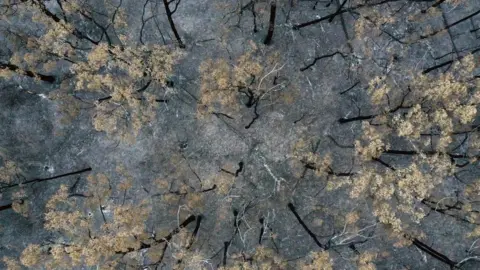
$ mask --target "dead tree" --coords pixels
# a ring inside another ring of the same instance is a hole
[[[176,11],[181,0],[163,0],[164,5],[165,7],[166,13],[170,26],[175,37],[178,43],[180,48],[185,48],[185,45],[182,40],[177,30],[173,20],[172,16]],[[173,2],[175,2],[175,6],[173,10],[170,9],[170,4]]]
[[[264,41],[264,44],[267,45],[271,44],[272,39],[274,31],[276,14],[276,2],[275,0],[270,3],[270,15],[268,32],[266,37]]]

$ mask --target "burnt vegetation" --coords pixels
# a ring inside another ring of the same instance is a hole
[[[157,0],[134,1],[128,0],[4,0],[0,7],[0,268],[12,270],[25,269],[303,269],[478,269],[480,265],[480,107],[480,2],[472,0],[221,0],[217,1]]]

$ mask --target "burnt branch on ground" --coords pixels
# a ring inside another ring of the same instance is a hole
[[[42,73],[37,73],[30,70],[26,70],[22,69],[18,66],[8,63],[0,63],[0,69],[7,69],[13,72],[27,76],[33,78],[37,78],[42,81],[45,82],[52,84],[56,81],[56,77],[55,76],[40,74]]]
[[[26,181],[19,183],[12,184],[0,187],[0,192],[6,189],[14,187],[26,185],[30,184],[43,182],[57,179],[65,177],[79,174],[87,172],[92,171],[92,168],[89,167],[84,169],[59,175],[45,178],[37,178]]]
[[[249,129],[260,116],[261,115],[259,115],[257,110],[258,110],[259,101],[257,98],[254,104],[254,116],[250,122],[245,126],[245,129]]]
[[[416,238],[412,238],[414,239],[411,239],[413,245],[430,255],[432,257],[438,260],[443,263],[448,265],[451,269],[455,269],[458,263],[448,258],[447,256],[432,248],[423,242]]]
[[[297,212],[294,205],[291,203],[289,203],[288,206],[289,210],[293,213],[297,220],[310,237],[312,238],[317,245],[319,247],[324,250],[327,250],[328,248],[318,240],[316,235],[311,231],[301,218]]]
[[[316,64],[317,62],[318,61],[326,58],[330,58],[338,54],[339,55],[340,55],[344,58],[348,57],[340,51],[336,51],[336,52],[330,54],[326,54],[321,56],[315,57],[313,61],[305,66],[299,69],[302,71],[302,72],[310,68]]]

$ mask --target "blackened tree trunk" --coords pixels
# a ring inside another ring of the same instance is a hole
[[[0,211],[2,211],[7,210],[12,208],[12,204],[10,204],[6,205],[0,206]]]
[[[45,75],[28,70],[24,70],[17,66],[9,63],[0,63],[0,69],[7,69],[11,71],[15,72],[19,74],[25,75],[29,77],[41,79],[39,80],[50,83],[54,83],[56,79],[54,76],[46,75]]]
[[[180,48],[185,48],[185,45],[182,40],[177,30],[172,17],[173,13],[175,12],[177,7],[174,8],[176,9],[172,12],[169,5],[172,2],[167,0],[163,0],[168,20],[171,28],[178,43]]]
[[[276,1],[272,1],[271,3],[270,10],[270,16],[268,32],[266,37],[264,41],[264,44],[267,45],[271,44],[272,39],[274,31],[275,24],[276,10]]]

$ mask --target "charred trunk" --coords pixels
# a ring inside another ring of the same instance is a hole
[[[264,41],[264,44],[267,45],[271,44],[271,43],[273,36],[275,24],[276,12],[276,3],[274,0],[271,4],[270,9],[270,16],[268,32],[266,37]]]

